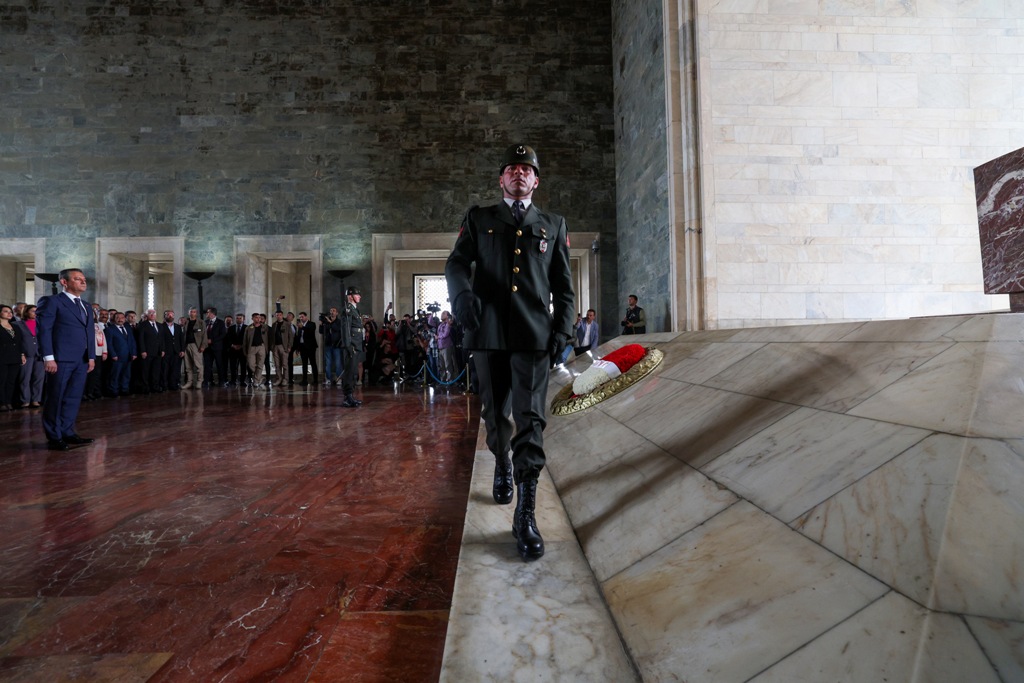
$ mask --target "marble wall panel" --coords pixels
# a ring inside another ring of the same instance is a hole
[[[974,169],[974,176],[985,293],[1024,293],[1024,149],[1019,149],[988,162]]]

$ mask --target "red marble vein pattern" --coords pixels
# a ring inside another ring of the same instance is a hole
[[[974,176],[985,292],[991,294],[1024,293],[1024,147],[988,162],[974,169]]]
[[[65,453],[43,451],[38,411],[0,415],[0,680],[50,681],[62,665],[91,681],[431,681],[439,676],[479,421],[478,403],[465,396],[367,389],[360,410],[342,409],[338,391],[250,393],[216,389],[86,403],[81,410],[79,432],[98,439],[94,445]]]

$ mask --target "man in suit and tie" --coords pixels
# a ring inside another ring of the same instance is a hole
[[[60,272],[59,279],[64,289],[60,294],[42,297],[37,308],[38,340],[46,372],[44,406],[42,420],[49,450],[67,451],[73,446],[91,443],[92,439],[78,435],[75,426],[88,374],[95,369],[95,331],[92,307],[80,298],[87,288],[87,279],[80,269],[65,269]]]
[[[168,391],[179,390],[181,381],[181,368],[185,352],[185,335],[184,328],[178,324],[173,310],[164,310],[164,322],[160,325],[161,339],[164,353],[161,373],[162,379],[161,385]]]
[[[108,389],[110,394],[114,396],[125,396],[129,394],[131,369],[131,364],[137,355],[137,348],[134,335],[126,323],[126,317],[124,313],[118,312],[114,314],[114,323],[107,326],[105,330],[108,349],[108,358],[111,364]]]
[[[144,318],[140,323],[137,329],[137,342],[141,364],[142,375],[140,379],[139,386],[142,393],[159,392],[163,390],[160,386],[163,348],[159,326],[156,320],[156,310],[148,309]]]
[[[228,384],[241,386],[246,378],[246,363],[242,351],[244,339],[245,323],[244,314],[238,313],[229,325],[228,318],[224,318],[227,329],[227,334],[225,338],[227,369]]]
[[[301,386],[308,386],[307,366],[311,364],[312,372],[312,382],[315,387],[318,383],[318,369],[316,355],[318,344],[316,338],[316,325],[309,320],[306,312],[300,312],[298,317],[297,330],[294,342],[294,350],[299,353],[302,366],[302,379]]]
[[[205,332],[208,344],[203,352],[204,376],[203,388],[208,388],[214,384],[214,367],[216,367],[217,378],[216,383],[223,385],[227,384],[224,369],[224,341],[227,335],[227,330],[223,321],[217,317],[217,309],[209,306],[206,311]]]

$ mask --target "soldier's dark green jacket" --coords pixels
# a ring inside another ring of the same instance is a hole
[[[462,304],[457,297],[470,290],[479,297],[482,305],[480,330],[465,333],[463,345],[465,349],[478,350],[540,351],[548,349],[552,331],[560,332],[570,339],[575,315],[567,229],[565,221],[561,216],[540,210],[536,204],[531,204],[523,218],[523,224],[518,229],[510,209],[504,201],[495,205],[470,208],[463,220],[457,240],[445,268],[450,300],[456,309]],[[549,303],[553,305],[553,314],[549,312]]]
[[[342,340],[342,349],[348,350],[354,347],[357,352],[363,350],[364,335],[365,333],[361,317],[358,312],[356,305],[350,302],[346,302],[341,316]]]

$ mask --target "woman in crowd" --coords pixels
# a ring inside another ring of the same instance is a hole
[[[26,362],[21,370],[20,394],[22,407],[39,408],[41,403],[44,374],[44,363],[40,354],[37,339],[35,305],[27,304],[23,311],[21,320],[14,324],[22,333],[22,348],[26,358]]]
[[[12,323],[13,317],[13,309],[7,305],[0,305],[0,412],[10,411],[16,400],[21,367],[26,361],[26,357],[23,351],[23,343],[21,330]]]

